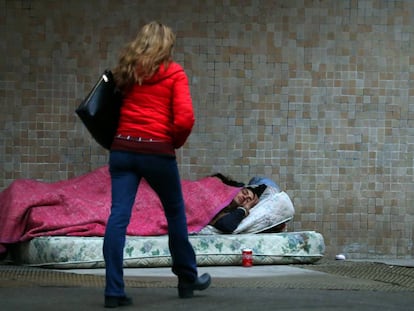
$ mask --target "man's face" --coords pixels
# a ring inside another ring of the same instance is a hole
[[[255,205],[258,201],[258,199],[257,195],[253,193],[250,189],[244,188],[237,193],[237,194],[233,200],[238,206],[242,206],[245,207],[250,208]]]

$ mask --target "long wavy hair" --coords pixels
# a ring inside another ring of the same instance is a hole
[[[166,69],[172,60],[173,47],[175,43],[176,37],[172,30],[167,26],[156,21],[152,21],[141,28],[134,40],[127,44],[120,54],[118,65],[113,70],[115,81],[119,89],[124,92],[131,88],[136,83],[141,84],[146,79],[150,78],[153,74],[157,72],[163,62]]]

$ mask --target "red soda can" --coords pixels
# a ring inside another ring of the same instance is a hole
[[[245,267],[249,267],[253,266],[253,254],[252,249],[249,249],[247,248],[242,250],[242,266]]]

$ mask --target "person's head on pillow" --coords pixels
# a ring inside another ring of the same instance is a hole
[[[250,186],[242,188],[242,189],[237,193],[232,202],[234,205],[239,206],[245,207],[250,209],[251,208],[258,203],[259,200],[261,195],[262,195],[265,190],[267,186],[263,184],[262,185],[256,186]]]
[[[229,206],[230,207],[244,207],[248,209],[252,208],[254,206],[258,203],[260,197],[265,190],[267,186],[265,182],[261,184],[257,183],[258,184],[249,184],[247,187],[244,183],[236,181],[231,178],[220,173],[217,173],[210,176],[215,177],[220,179],[224,184],[236,187],[243,187],[237,194],[233,199]]]

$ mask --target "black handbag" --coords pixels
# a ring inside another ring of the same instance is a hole
[[[114,81],[112,72],[109,70],[105,70],[98,81],[85,99],[81,103],[75,111],[90,133],[97,143],[106,149],[110,149],[112,143],[117,130],[122,100],[121,92],[117,89]]]

